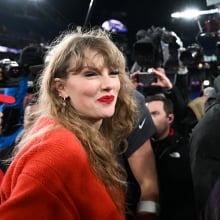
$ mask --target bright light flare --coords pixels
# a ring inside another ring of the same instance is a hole
[[[188,9],[184,11],[180,12],[175,12],[171,14],[171,17],[174,18],[178,18],[191,19],[195,19],[199,17],[200,15],[211,14],[218,13],[220,12],[218,8],[215,9],[205,10],[192,9]]]
[[[174,18],[182,18],[189,19],[196,18],[200,15],[200,11],[196,9],[188,9],[182,12],[176,12],[171,14],[171,17]]]

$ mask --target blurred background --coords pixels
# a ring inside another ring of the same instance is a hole
[[[53,39],[60,31],[79,25],[81,26],[85,25],[89,26],[100,25],[105,21],[111,19],[116,19],[122,22],[127,27],[127,31],[122,38],[127,41],[128,45],[132,45],[135,40],[135,34],[140,29],[147,29],[153,25],[156,26],[165,27],[169,30],[175,31],[185,44],[188,45],[193,42],[198,31],[198,26],[196,20],[190,20],[186,21],[181,19],[171,19],[171,13],[184,10],[188,8],[196,8],[200,10],[206,10],[214,6],[207,6],[206,0],[180,0],[176,1],[172,0],[161,1],[149,0],[110,0],[103,1],[99,0],[40,0],[0,0],[0,39],[1,45],[11,46],[18,49],[23,47],[28,43],[33,43],[40,42],[47,43]],[[201,25],[204,26],[204,20],[209,19],[209,15],[201,17]]]
[[[99,26],[111,33],[113,39],[126,56],[127,62],[127,73],[131,74],[138,70],[145,73],[151,67],[164,69],[167,76],[180,91],[186,104],[202,95],[205,88],[213,86],[214,79],[220,74],[220,0],[168,0],[164,1],[150,0],[37,0],[0,0],[0,93],[15,99],[14,103],[0,103],[0,110],[3,114],[0,149],[11,145],[20,131],[23,127],[24,109],[29,101],[37,94],[39,88],[36,82],[42,71],[45,61],[45,57],[49,58],[47,53],[50,43],[63,31],[75,28],[77,26],[88,27]],[[141,91],[145,96],[150,92],[155,92],[155,87],[144,86]]]
[[[167,74],[170,74],[170,78],[174,78],[172,74],[179,68],[180,62],[190,70],[192,76],[196,74],[196,79],[191,79],[190,85],[196,86],[200,87],[201,81],[207,78],[215,78],[219,73],[219,64],[220,26],[220,17],[219,10],[220,0],[180,0],[176,1],[172,0],[161,1],[151,0],[104,0],[6,0],[0,0],[0,60],[7,58],[11,60],[18,61],[21,57],[21,52],[25,47],[33,45],[41,45],[45,50],[52,40],[61,32],[79,26],[89,27],[96,26],[101,26],[112,33],[115,41],[127,56],[128,64],[128,71],[133,71],[132,67],[136,62],[145,68],[149,66],[162,66],[166,68]],[[143,62],[140,57],[143,56],[148,57],[155,53],[154,60],[149,63]],[[43,51],[30,50],[27,54],[34,53],[37,57]],[[201,79],[197,79],[198,72],[202,72]],[[38,64],[38,58],[33,64]],[[24,62],[33,62],[29,60]]]

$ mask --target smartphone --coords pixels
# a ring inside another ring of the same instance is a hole
[[[147,72],[142,72],[138,73],[136,77],[137,77],[137,82],[141,84],[143,87],[147,87],[151,86],[151,83],[156,82],[157,82],[157,76],[151,72],[149,71]]]

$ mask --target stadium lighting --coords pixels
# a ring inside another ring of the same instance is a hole
[[[186,10],[181,12],[175,12],[171,14],[172,19],[173,18],[175,18],[179,19],[177,18],[190,19],[195,19],[202,15],[210,14],[219,13],[220,13],[220,11],[217,7],[216,9],[205,10],[189,9]]]
[[[202,33],[202,29],[199,19],[200,16],[203,15],[211,14],[220,13],[220,12],[219,8],[214,8],[216,9],[205,10],[189,9],[186,10],[181,12],[175,12],[171,14],[171,17],[177,19],[185,19],[190,20],[195,19],[193,20],[197,21],[198,26],[200,33]]]

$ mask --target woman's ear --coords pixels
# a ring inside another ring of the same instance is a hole
[[[68,96],[65,91],[64,81],[63,80],[59,78],[55,78],[54,80],[54,84],[57,91],[59,95],[60,96],[64,98]]]

